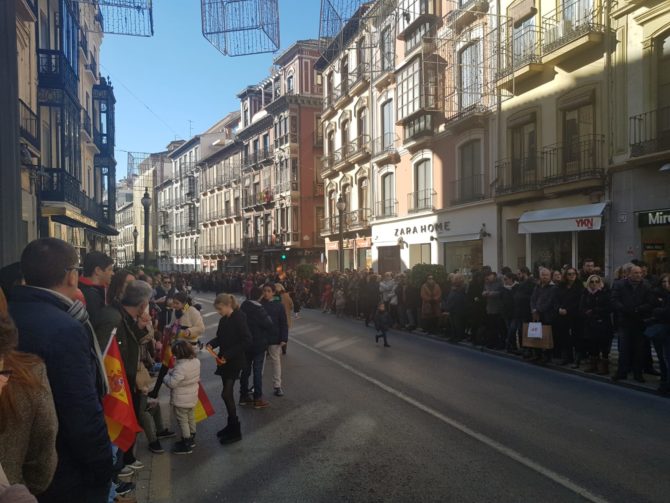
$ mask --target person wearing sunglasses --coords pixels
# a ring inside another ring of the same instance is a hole
[[[606,288],[600,276],[593,274],[586,280],[586,287],[580,301],[579,311],[583,319],[582,344],[581,348],[589,355],[590,366],[584,371],[591,372],[596,372],[600,375],[609,375],[609,356],[613,335],[613,327],[611,321],[612,307],[611,303],[610,290]]]
[[[16,351],[18,336],[16,328],[8,314],[0,312],[0,463],[4,468],[9,484],[23,484],[34,494],[39,494],[45,491],[51,482],[56,468],[57,459],[55,442],[58,426],[52,395],[48,384],[45,366],[38,357]]]

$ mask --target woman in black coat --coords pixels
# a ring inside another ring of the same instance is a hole
[[[569,268],[564,272],[562,281],[559,285],[558,296],[558,315],[554,326],[555,346],[561,365],[565,365],[573,361],[573,351],[576,347],[576,364],[578,364],[585,350],[580,344],[581,338],[581,319],[579,311],[579,306],[583,291],[583,284],[578,278],[577,269]]]
[[[228,418],[227,426],[216,434],[223,445],[239,441],[242,437],[240,423],[236,413],[236,408],[233,391],[234,385],[246,363],[245,351],[251,346],[252,338],[246,320],[245,314],[240,310],[235,297],[229,294],[220,294],[215,298],[214,307],[222,317],[217,330],[217,336],[207,344],[208,349],[219,349],[218,356],[222,362],[218,365],[216,374],[221,376],[223,387],[221,395],[227,410]]]
[[[610,295],[610,291],[606,289],[602,280],[599,276],[593,275],[588,278],[586,286],[580,301],[579,310],[583,320],[583,326],[582,339],[585,350],[590,354],[590,366],[585,370],[589,372],[596,372],[601,375],[609,374],[609,355],[613,334],[613,329],[611,321],[612,308]]]

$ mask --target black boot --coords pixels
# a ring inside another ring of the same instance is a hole
[[[221,444],[224,445],[229,444],[240,441],[242,438],[241,431],[241,427],[238,417],[229,418],[229,427],[228,431],[223,434],[219,439]]]
[[[232,425],[232,418],[228,416],[227,425],[227,426],[217,432],[217,437],[220,439],[225,436],[230,432]]]

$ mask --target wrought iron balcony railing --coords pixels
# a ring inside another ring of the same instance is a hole
[[[51,88],[62,89],[68,92],[70,98],[78,102],[77,86],[77,78],[76,74],[62,51],[45,49],[38,49],[38,56],[39,86],[43,88]]]
[[[630,156],[635,157],[670,150],[670,106],[647,112],[630,117],[629,122],[629,130]]]
[[[538,189],[538,185],[541,178],[540,174],[541,164],[541,157],[536,155],[531,155],[523,158],[512,158],[500,160],[496,162],[496,176],[495,191],[497,195],[501,195]]]
[[[395,217],[397,216],[397,208],[398,204],[396,199],[386,199],[376,202],[376,208],[375,215],[377,219]]]
[[[601,176],[604,172],[604,137],[600,135],[588,135],[574,138],[566,142],[545,147],[542,152],[543,162],[543,174],[545,184],[568,181]]]
[[[109,223],[103,217],[103,213],[101,204],[91,198],[81,190],[80,182],[72,175],[64,170],[56,168],[43,168],[44,176],[42,181],[41,198],[42,201],[64,202],[72,205],[80,210],[82,214],[98,222],[102,221]]]
[[[20,132],[22,137],[38,150],[40,149],[39,132],[39,120],[37,114],[25,103],[21,100],[19,100],[19,116]]]
[[[476,175],[455,180],[451,182],[450,199],[450,204],[453,205],[469,203],[490,198],[490,191],[483,175]]]
[[[430,188],[417,191],[416,192],[408,193],[408,212],[416,212],[420,211],[431,210],[436,207],[437,192]]]
[[[525,27],[521,29],[513,32],[510,39],[502,42],[504,47],[502,52],[501,65],[497,73],[497,78],[501,79],[528,65],[541,63],[541,33],[538,27]]]
[[[543,38],[543,53],[549,53],[591,32],[604,33],[605,29],[602,12],[601,3],[594,0],[565,0],[560,2],[560,6],[543,17],[542,22]]]

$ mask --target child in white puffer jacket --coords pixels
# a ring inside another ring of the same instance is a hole
[[[172,452],[176,454],[190,454],[194,445],[196,430],[194,414],[195,408],[198,402],[198,393],[200,377],[200,362],[196,357],[194,346],[186,340],[178,340],[173,343],[172,352],[176,359],[175,365],[164,378],[164,383],[171,389],[171,404],[180,429],[182,434],[182,440],[176,443]]]

